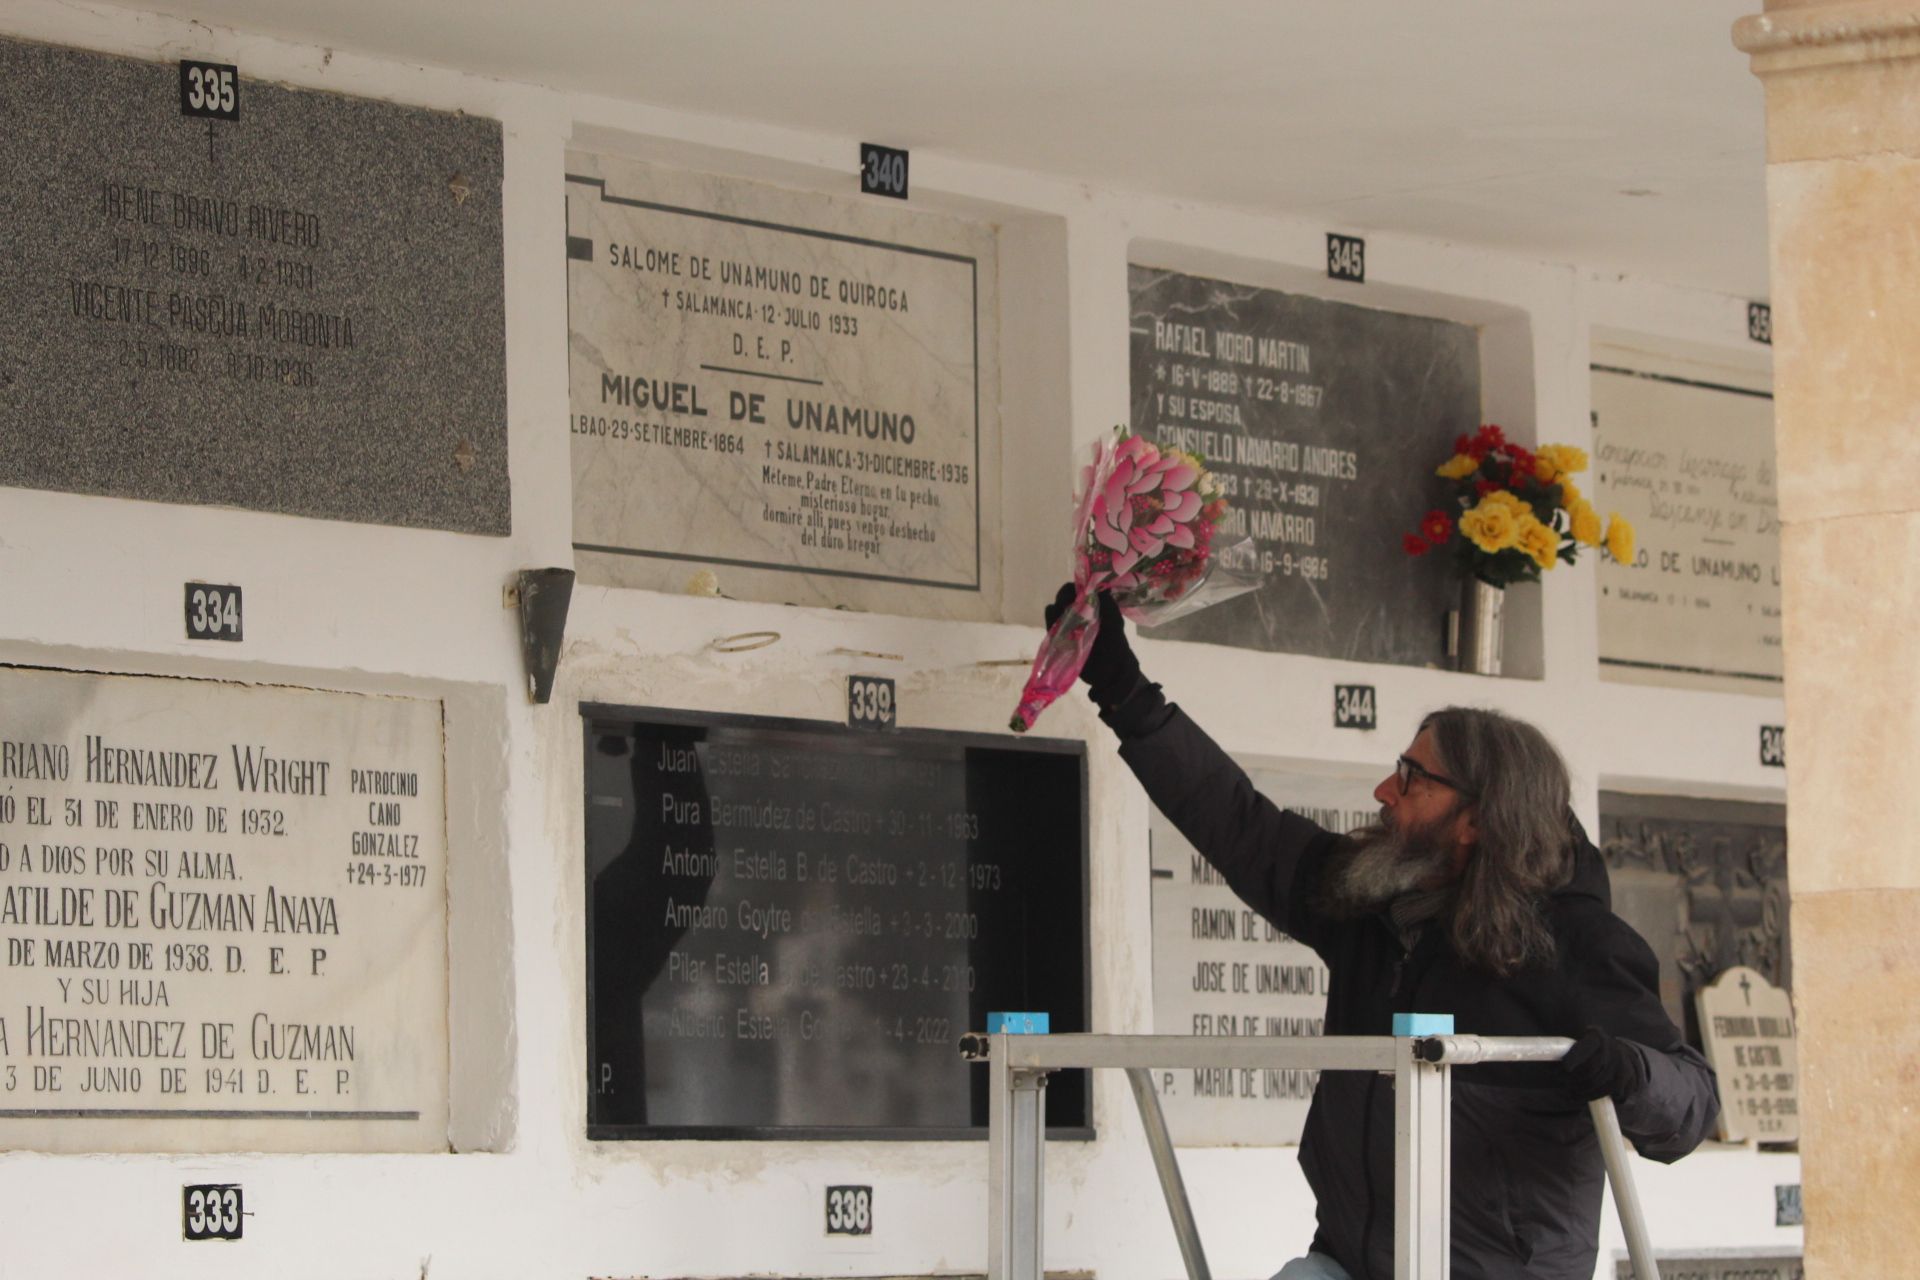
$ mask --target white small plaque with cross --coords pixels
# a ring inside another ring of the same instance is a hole
[[[1707,1056],[1718,1074],[1722,1105],[1719,1136],[1727,1142],[1795,1143],[1799,1138],[1798,1077],[1795,1025],[1790,992],[1772,986],[1759,972],[1744,966],[1733,966],[1697,994],[1699,1022]]]

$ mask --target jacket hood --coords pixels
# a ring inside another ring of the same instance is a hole
[[[1603,857],[1588,837],[1580,821],[1569,812],[1568,821],[1574,843],[1573,872],[1567,884],[1553,893],[1553,898],[1558,901],[1576,898],[1587,898],[1598,902],[1603,909],[1611,910],[1610,878]]]

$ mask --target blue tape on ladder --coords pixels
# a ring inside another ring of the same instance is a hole
[[[1392,1034],[1396,1037],[1414,1037],[1454,1034],[1454,1016],[1449,1014],[1395,1013],[1392,1019]]]
[[[987,1033],[992,1034],[1048,1034],[1050,1029],[1050,1015],[1043,1012],[989,1012],[987,1016]]]

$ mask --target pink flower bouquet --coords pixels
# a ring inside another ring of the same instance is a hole
[[[1162,449],[1122,427],[1111,441],[1097,442],[1092,463],[1084,469],[1075,511],[1074,601],[1047,631],[1009,726],[1015,733],[1028,731],[1043,710],[1071,687],[1084,666],[1099,628],[1097,591],[1109,592],[1123,615],[1145,628],[1167,622],[1259,586],[1251,538],[1224,548],[1215,537],[1228,508],[1217,481],[1197,457],[1176,449]]]

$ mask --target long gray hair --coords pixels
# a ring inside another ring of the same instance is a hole
[[[1505,976],[1555,954],[1544,911],[1546,895],[1566,884],[1572,875],[1574,847],[1569,815],[1570,782],[1564,761],[1546,737],[1530,724],[1493,711],[1449,706],[1428,715],[1420,728],[1429,732],[1441,769],[1475,797],[1478,844],[1454,888],[1448,932],[1454,951],[1467,965]]]

